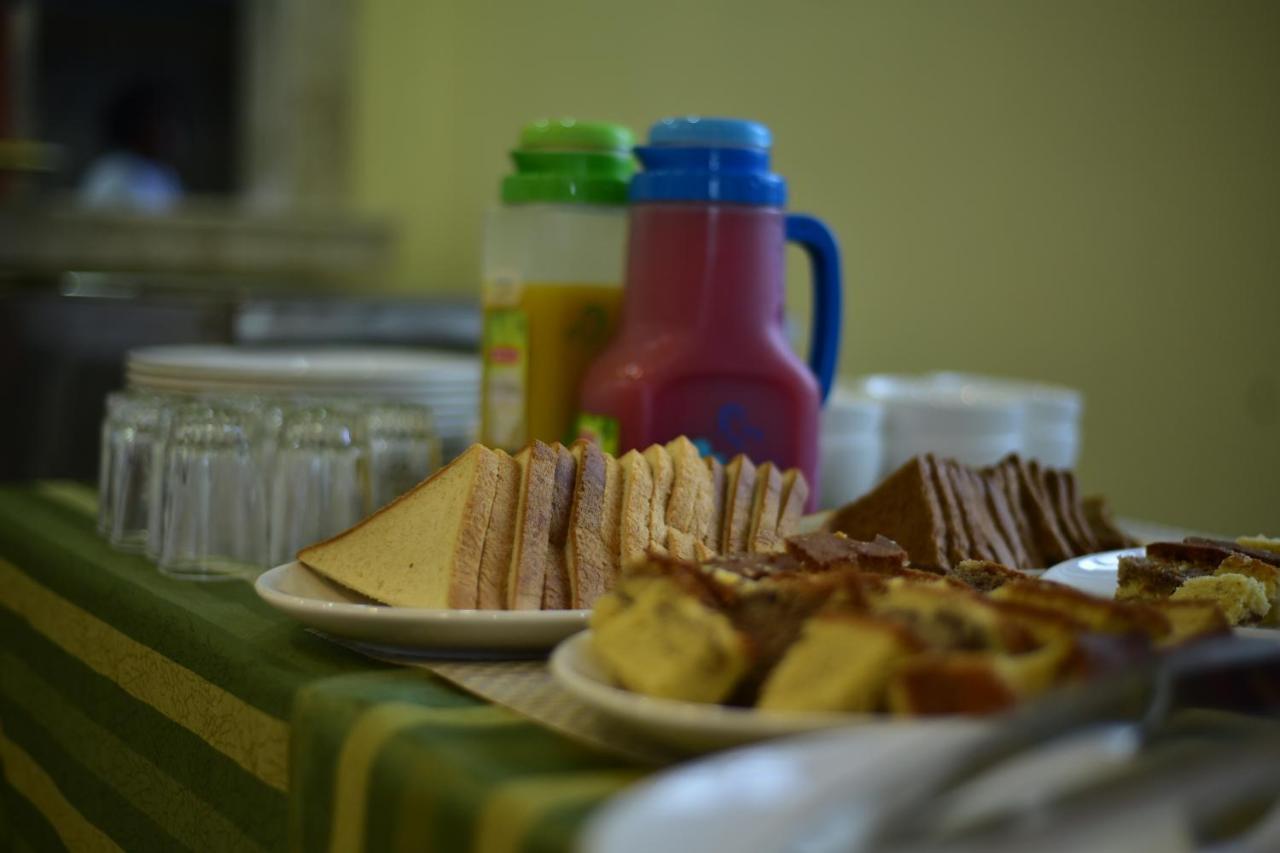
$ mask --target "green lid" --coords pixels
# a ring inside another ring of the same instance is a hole
[[[571,119],[537,121],[525,127],[521,133],[519,147],[510,153],[518,170],[504,179],[502,186],[502,200],[507,203],[564,202],[599,204],[626,204],[628,182],[635,168],[631,152],[634,141],[630,130],[620,125],[598,122],[582,122]]]

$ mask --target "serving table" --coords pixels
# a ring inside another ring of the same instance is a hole
[[[420,850],[547,851],[571,849],[585,818],[606,799],[647,773],[645,768],[579,745],[508,710],[465,693],[427,671],[381,665],[307,632],[260,601],[247,582],[192,583],[165,578],[144,558],[113,552],[95,530],[96,498],[88,487],[63,481],[0,486],[0,847],[7,849],[140,850]]]

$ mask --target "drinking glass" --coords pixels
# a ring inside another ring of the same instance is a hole
[[[165,476],[163,484],[162,532],[158,562],[163,573],[189,579],[212,579],[249,574],[265,565],[267,538],[263,478],[253,444],[255,425],[253,414],[240,408],[200,403],[181,407],[175,414],[165,442]]]
[[[382,403],[370,407],[365,414],[365,433],[371,496],[370,510],[382,507],[410,489],[438,469],[441,463],[441,446],[435,430],[431,413],[425,406],[403,403]]]
[[[114,547],[121,551],[137,552],[143,550],[147,541],[150,494],[149,480],[153,457],[153,449],[163,429],[164,407],[162,400],[154,395],[130,393],[116,393],[108,397],[108,414],[103,426],[100,468],[99,526]]]
[[[353,525],[367,513],[370,504],[367,453],[364,438],[364,418],[359,409],[349,404],[331,403],[315,403],[299,406],[285,412],[274,457],[270,487],[271,498],[269,555],[271,565],[292,561],[298,549],[331,536]]]

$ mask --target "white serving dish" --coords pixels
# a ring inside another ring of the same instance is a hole
[[[375,603],[316,574],[297,561],[272,568],[257,578],[254,589],[265,602],[303,624],[341,640],[381,647],[397,654],[429,656],[433,653],[516,653],[520,655],[546,651],[565,638],[586,627],[589,610],[530,611],[449,610],[391,607]]]
[[[870,714],[819,713],[778,713],[746,708],[663,699],[636,694],[615,685],[604,671],[592,651],[590,631],[571,636],[556,647],[550,659],[551,673],[558,683],[585,704],[639,735],[687,752],[700,753],[768,739],[825,729],[855,726],[884,733],[898,732],[904,729],[971,727],[979,723],[968,718],[950,718],[921,722]]]

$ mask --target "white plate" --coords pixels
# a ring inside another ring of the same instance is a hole
[[[550,670],[557,682],[581,701],[620,724],[647,738],[690,752],[704,752],[782,736],[847,726],[858,726],[882,732],[891,732],[937,726],[972,725],[972,721],[953,719],[925,724],[868,714],[806,713],[763,712],[755,709],[663,699],[641,695],[614,685],[592,651],[590,630],[568,638],[555,649],[550,660]]]
[[[586,626],[589,610],[536,611],[445,610],[392,607],[376,604],[315,574],[300,563],[294,562],[265,571],[255,582],[256,591],[265,602],[302,623],[337,638],[361,644],[379,646],[396,653],[425,655],[432,652],[519,653],[526,654],[544,651]]]
[[[1119,558],[1127,556],[1142,556],[1145,552],[1144,548],[1138,547],[1090,554],[1065,561],[1050,568],[1041,576],[1043,580],[1054,581],[1103,598],[1113,598],[1116,592]]]
[[[264,348],[221,345],[150,347],[133,350],[127,356],[127,367],[130,372],[158,376],[222,379],[320,382],[372,380],[376,382],[419,382],[425,380],[477,380],[481,367],[477,357],[456,353],[398,348]]]
[[[702,853],[706,851],[749,850],[758,853],[857,851],[886,798],[937,776],[949,766],[949,759],[989,730],[987,724],[969,721],[942,726],[918,723],[889,730],[867,727],[812,734],[738,750],[678,766],[641,783],[609,802],[583,829],[583,853]],[[1006,808],[1031,811],[1052,793],[1114,770],[1130,759],[1138,742],[1123,725],[1091,728],[1018,758],[963,790],[948,817],[970,818]]]

